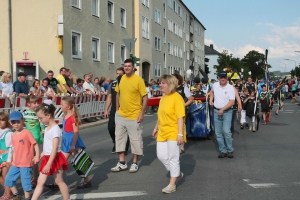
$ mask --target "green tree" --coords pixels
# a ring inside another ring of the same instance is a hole
[[[300,75],[300,64],[298,68],[297,66],[294,70],[293,68],[290,72],[290,74],[293,76],[295,76],[295,70],[296,68],[296,76],[299,77]]]
[[[265,55],[254,50],[252,50],[247,53],[241,61],[247,70],[248,68],[248,72],[245,70],[244,74],[245,73],[251,72],[251,77],[254,79],[261,79],[265,77],[265,67],[266,69],[265,60]],[[270,64],[269,66],[268,64],[268,68],[271,68]]]

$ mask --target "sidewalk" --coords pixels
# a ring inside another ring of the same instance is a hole
[[[95,122],[91,122],[87,123],[89,122],[83,122],[85,123],[81,124],[79,128],[80,130],[92,127],[99,126],[105,124],[109,123],[108,122],[108,119],[102,119],[100,120],[99,120]]]

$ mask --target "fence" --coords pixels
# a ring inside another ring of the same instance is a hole
[[[74,97],[75,101],[75,105],[79,111],[81,119],[85,119],[86,118],[103,116],[105,109],[107,96],[105,95],[84,95],[82,96],[76,96]],[[10,112],[13,110],[19,110],[20,112],[24,112],[24,111],[29,108],[26,107],[26,102],[25,98],[19,97],[18,96],[15,100],[15,104],[13,105],[8,98],[4,97],[0,97],[0,111],[3,111]],[[56,108],[55,115],[55,121],[59,124],[63,123],[62,122],[63,116],[64,114],[61,109],[60,105],[63,97],[60,96],[56,98],[56,99],[53,103],[53,104]],[[46,97],[40,97],[39,100],[40,105],[42,103],[44,99],[49,99]]]

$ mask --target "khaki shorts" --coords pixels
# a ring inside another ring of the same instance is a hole
[[[115,125],[116,123],[115,132],[115,142],[116,152],[124,152],[128,136],[129,136],[132,154],[141,155],[143,155],[143,148],[142,131],[142,127],[140,123],[137,123],[137,120],[133,120],[127,119],[121,116],[116,111],[115,118]]]

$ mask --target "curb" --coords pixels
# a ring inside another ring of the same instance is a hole
[[[101,125],[106,124],[108,123],[108,119],[103,119],[101,120],[100,120],[96,122],[85,123],[81,125],[80,124],[79,130],[81,130],[97,126]]]

